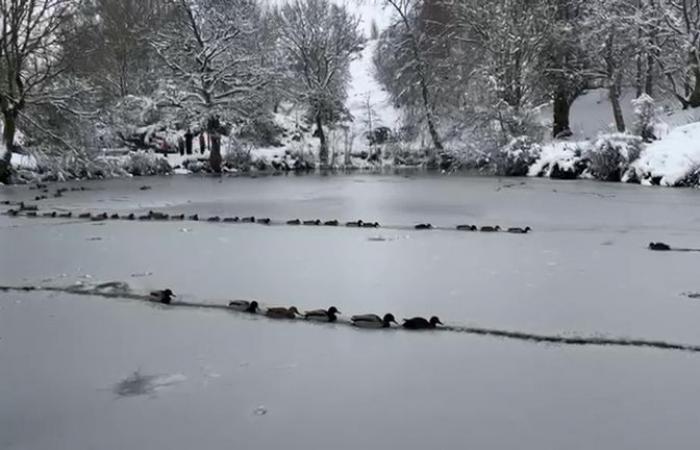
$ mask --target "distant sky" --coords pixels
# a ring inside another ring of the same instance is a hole
[[[361,27],[366,37],[369,37],[370,29],[373,18],[381,30],[388,26],[392,17],[392,13],[390,9],[383,7],[384,2],[381,0],[332,0],[334,3],[343,4],[361,18]],[[287,0],[262,0],[263,3],[276,4],[283,4]]]

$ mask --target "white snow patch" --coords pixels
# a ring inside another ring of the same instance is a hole
[[[639,160],[632,165],[639,174],[647,175],[643,178],[650,178],[661,177],[661,185],[670,186],[674,185],[690,172],[700,167],[700,123],[691,123],[674,129],[664,138],[649,145],[642,153]]]
[[[576,163],[580,158],[584,151],[590,146],[590,142],[584,141],[579,142],[559,141],[553,141],[544,145],[543,144],[539,159],[529,168],[528,176],[538,176],[546,169],[544,176],[549,177],[555,164],[562,170],[573,170]]]

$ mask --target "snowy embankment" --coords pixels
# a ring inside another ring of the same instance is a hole
[[[672,110],[673,104],[663,104],[657,108],[652,126],[655,139],[652,143],[643,143],[638,136],[614,132],[610,107],[601,90],[593,90],[576,101],[572,109],[572,126],[573,136],[568,140],[557,140],[548,142],[531,150],[535,154],[527,172],[528,176],[564,179],[587,178],[609,181],[633,182],[648,185],[675,186],[680,187],[700,185],[700,110]],[[630,107],[633,99],[632,95],[625,95],[623,105]],[[625,110],[628,123],[634,116],[633,107]]]

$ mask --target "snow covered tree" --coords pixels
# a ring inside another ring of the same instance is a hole
[[[361,49],[364,39],[358,29],[359,21],[342,6],[335,5],[326,0],[296,0],[282,6],[276,13],[279,28],[280,44],[285,51],[292,69],[297,75],[299,82],[295,87],[298,98],[308,106],[309,116],[315,124],[320,143],[319,157],[322,168],[328,165],[328,146],[324,126],[338,121],[348,115],[344,104],[347,96],[346,90],[349,79],[349,64]]]
[[[438,129],[438,93],[444,81],[445,65],[438,63],[446,60],[445,40],[448,28],[447,18],[442,3],[437,0],[383,0],[386,6],[396,14],[397,18],[394,24],[383,34],[375,60],[378,70],[380,79],[389,90],[397,104],[411,106],[418,104],[421,111],[421,115],[427,127],[434,149],[439,151],[443,150],[443,144]]]
[[[564,137],[571,134],[570,123],[570,110],[574,100],[582,94],[587,85],[586,71],[589,65],[589,54],[583,41],[584,35],[582,28],[588,12],[588,0],[549,0],[551,10],[548,19],[552,21],[552,29],[541,53],[541,64],[544,74],[544,80],[550,88],[550,96],[553,103],[553,123],[552,136],[557,137]]]
[[[156,33],[152,43],[163,64],[169,69],[170,75],[162,84],[160,103],[164,106],[186,109],[190,118],[196,117],[212,137],[211,158],[212,171],[221,172],[220,134],[226,132],[225,122],[230,123],[243,120],[256,115],[267,106],[264,91],[273,75],[263,63],[257,43],[257,31],[264,18],[256,0],[176,0],[168,17],[163,18],[167,25]]]
[[[0,111],[3,117],[3,141],[6,151],[0,163],[0,182],[7,181],[10,171],[10,161],[18,119],[27,106],[46,97],[48,93],[43,90],[64,68],[61,50],[64,29],[76,3],[70,0],[0,0]]]

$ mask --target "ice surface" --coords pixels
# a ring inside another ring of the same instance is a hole
[[[649,349],[543,345],[456,333],[358,330],[342,325],[280,322],[217,310],[171,308],[130,300],[40,292],[0,294],[0,449],[242,448],[249,449],[463,448],[540,450],[544,448],[689,449],[698,443],[699,354]],[[408,225],[425,222],[446,226],[468,223],[534,227],[527,236],[433,231],[114,221],[97,224],[75,220],[12,218],[0,215],[0,284],[68,284],[122,281],[141,291],[171,287],[182,301],[222,303],[236,297],[308,309],[337,305],[345,315],[393,312],[397,318],[436,314],[447,323],[543,333],[620,336],[700,344],[700,302],[681,294],[700,290],[696,253],[648,252],[648,241],[663,241],[679,247],[700,247],[700,199],[694,190],[669,190],[590,182],[418,176],[291,176],[258,178],[165,177],[149,179],[149,192],[131,179],[80,184],[92,189],[40,202],[42,209],[175,212],[305,219],[376,220],[383,224]],[[27,200],[35,192],[17,186],[0,188],[0,199]]]

